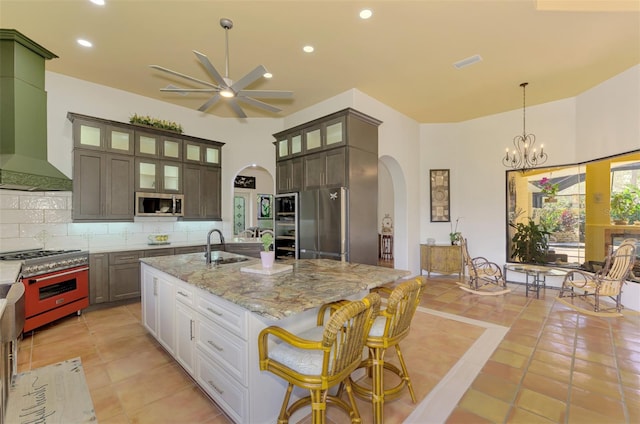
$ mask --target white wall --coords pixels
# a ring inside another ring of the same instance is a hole
[[[425,184],[421,193],[420,233],[421,243],[431,236],[441,243],[448,242],[449,224],[429,222],[429,196],[427,182],[429,168],[451,168],[451,212],[453,219],[461,217],[458,230],[468,239],[471,256],[484,256],[500,264],[506,262],[505,169],[501,162],[505,147],[509,147],[514,136],[522,134],[522,109],[454,124],[421,124],[420,147],[420,176]],[[526,108],[526,130],[536,135],[537,144],[543,144],[550,160],[544,165],[558,165],[594,159],[640,148],[640,66],[636,66],[578,96],[532,107]]]
[[[180,123],[187,134],[226,143],[222,151],[223,182],[222,195],[224,223],[173,223],[171,227],[184,237],[199,236],[203,227],[223,225],[226,236],[231,233],[233,179],[238,172],[255,162],[275,176],[275,151],[271,134],[348,107],[352,107],[383,122],[379,128],[379,154],[393,179],[394,193],[395,266],[419,273],[419,244],[432,236],[439,242],[446,242],[450,228],[448,224],[429,223],[428,169],[447,168],[451,170],[451,213],[454,218],[461,217],[459,229],[469,240],[472,255],[483,255],[502,264],[505,260],[505,170],[500,159],[514,136],[522,132],[522,109],[455,124],[420,124],[357,90],[350,90],[285,118],[239,119],[217,117],[53,73],[47,71],[49,155],[50,161],[70,177],[72,150],[71,123],[65,118],[68,111],[124,122],[134,112]],[[640,148],[640,66],[636,66],[576,97],[527,108],[527,131],[535,134],[550,156],[548,164],[560,164],[591,159]],[[0,206],[0,250],[23,236],[37,242],[29,225],[46,223],[46,215],[57,221],[64,221],[70,210],[61,214],[41,212],[21,213],[19,196],[13,193]],[[69,224],[65,231],[78,232],[76,225],[89,225],[91,230],[127,238],[128,224]],[[157,227],[166,228],[167,223],[151,224],[143,224],[142,231],[152,231]],[[32,207],[39,202],[32,199],[23,203]],[[28,222],[17,223],[20,218]]]
[[[640,64],[606,81],[576,97],[577,103],[576,133],[577,137],[576,150],[575,154],[578,161],[584,161],[639,149],[640,141]]]

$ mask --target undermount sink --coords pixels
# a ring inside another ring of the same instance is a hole
[[[238,257],[232,257],[228,258],[212,258],[212,263],[219,265],[229,264],[247,261],[250,258]]]

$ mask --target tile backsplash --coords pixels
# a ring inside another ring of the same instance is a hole
[[[0,251],[10,251],[34,248],[57,249],[79,249],[88,250],[123,249],[146,245],[148,235],[156,233],[167,233],[171,243],[206,243],[206,233],[213,228],[218,228],[227,236],[223,223],[218,221],[180,221],[172,217],[137,217],[134,222],[109,222],[73,223],[71,218],[72,202],[72,193],[56,191],[46,192],[32,192],[9,190],[0,190]]]

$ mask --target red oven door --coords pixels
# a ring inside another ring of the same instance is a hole
[[[25,325],[23,331],[26,332],[65,316],[78,311],[89,306],[88,295],[88,266],[83,266],[26,278],[22,281],[25,286]]]

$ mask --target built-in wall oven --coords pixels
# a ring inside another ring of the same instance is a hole
[[[81,310],[89,306],[89,288],[88,283],[89,267],[88,252],[77,250],[39,250],[33,250],[7,253],[0,256],[0,260],[18,260],[22,262],[20,277],[25,289],[25,322],[23,331],[28,332],[65,316],[75,313],[80,314]]]

